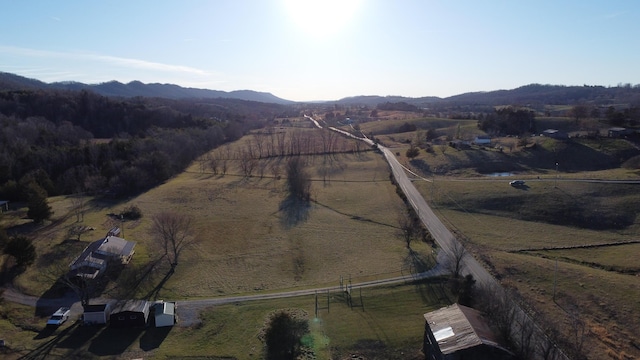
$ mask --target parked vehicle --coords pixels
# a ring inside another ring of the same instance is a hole
[[[526,183],[525,182],[524,180],[514,180],[509,182],[509,184],[512,186],[522,186]]]
[[[51,316],[47,322],[47,326],[59,326],[65,322],[69,318],[70,312],[70,308],[65,307],[61,307]]]

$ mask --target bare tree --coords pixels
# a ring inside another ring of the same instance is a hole
[[[275,160],[271,162],[270,167],[271,172],[273,176],[275,179],[279,179],[281,175],[281,168],[279,163],[279,159],[275,159]]]
[[[571,341],[572,349],[575,358],[586,358],[583,352],[583,345],[589,330],[584,321],[581,317],[579,310],[576,306],[567,311],[569,316],[569,320],[571,325],[572,333]]]
[[[257,166],[257,161],[252,155],[252,151],[248,145],[239,155],[240,163],[239,162],[240,169],[242,173],[245,177],[251,177],[253,172]]]
[[[86,198],[83,196],[79,194],[74,194],[71,198],[71,202],[74,214],[76,215],[76,222],[80,222],[84,220],[84,214],[86,210]]]
[[[560,352],[557,345],[558,339],[560,335],[555,324],[553,322],[547,321],[547,328],[544,334],[540,337],[536,343],[537,350],[540,357],[544,360],[556,360],[559,356]]]
[[[201,156],[197,159],[199,166],[200,173],[204,173],[210,160],[210,155],[211,154],[207,153]]]
[[[194,245],[196,240],[192,233],[192,220],[189,216],[172,212],[161,212],[153,217],[152,222],[152,233],[164,250],[164,255],[169,262],[173,271],[178,264],[179,258],[184,249]]]
[[[309,201],[311,196],[311,180],[308,174],[305,170],[303,160],[298,156],[292,158],[288,161],[286,169],[287,175],[287,189],[291,197],[304,201]]]
[[[93,229],[93,228],[83,225],[72,225],[67,231],[67,233],[70,238],[74,238],[75,237],[77,241],[81,241],[81,236],[86,232],[94,230]]]
[[[73,261],[73,257],[63,257],[49,262],[46,271],[39,272],[42,281],[47,283],[54,282],[60,284],[69,289],[76,294],[83,306],[89,304],[89,300],[93,297],[98,295],[98,279],[84,276],[78,276],[76,272],[70,270],[69,264]]]
[[[463,260],[466,254],[466,250],[465,249],[458,239],[453,239],[451,248],[448,254],[448,262],[447,267],[449,271],[450,271],[454,278],[458,278],[461,274],[462,270],[464,266]]]
[[[398,225],[402,233],[404,239],[406,243],[407,248],[410,249],[411,247],[410,245],[412,240],[418,235],[420,230],[418,226],[416,226],[416,220],[411,217],[410,213],[403,211],[398,216]]]
[[[220,160],[216,154],[209,159],[209,167],[215,176],[216,175],[217,175],[219,170],[220,162]]]

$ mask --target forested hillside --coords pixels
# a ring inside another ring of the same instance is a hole
[[[251,129],[262,126],[265,122],[277,116],[286,116],[294,110],[282,105],[228,99],[170,100],[155,98],[114,99],[87,91],[21,90],[0,92],[0,198],[14,201],[27,199],[27,187],[35,184],[45,190],[49,196],[79,192],[102,193],[123,196],[149,189],[181,171],[193,160],[205,152],[223,143],[237,139]]]

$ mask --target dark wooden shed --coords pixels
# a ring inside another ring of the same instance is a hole
[[[113,309],[110,316],[110,326],[115,327],[143,327],[147,325],[150,309],[149,303],[145,300],[128,300],[126,301],[118,302]]]

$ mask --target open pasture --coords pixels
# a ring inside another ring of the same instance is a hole
[[[576,339],[575,335],[568,335],[576,326],[573,322],[576,317],[585,324],[587,331],[584,349],[596,358],[638,356],[636,335],[639,330],[635,315],[640,312],[640,292],[637,260],[638,244],[615,245],[620,242],[638,240],[637,235],[640,231],[638,185],[570,182],[562,181],[556,182],[554,178],[528,179],[525,188],[509,187],[508,178],[457,180],[449,178],[436,178],[435,183],[417,182],[417,186],[442,220],[450,226],[480,261],[484,263],[505,286],[515,288],[531,309],[554,321],[570,339]],[[615,223],[615,219],[631,219],[623,224]],[[610,246],[586,247],[582,245],[612,244]],[[554,302],[554,281],[557,282]],[[555,272],[556,259],[559,267]]]
[[[135,296],[174,299],[196,298],[318,286],[333,284],[342,276],[358,281],[401,275],[415,269],[397,225],[398,215],[406,209],[389,180],[389,169],[382,156],[372,151],[354,151],[351,140],[334,137],[313,129],[297,129],[295,135],[285,127],[287,145],[282,148],[316,152],[330,139],[336,152],[305,156],[306,170],[311,180],[312,202],[307,206],[292,205],[287,199],[284,168],[289,155],[260,157],[257,142],[268,142],[272,139],[269,134],[249,135],[239,141],[214,150],[206,158],[225,159],[226,169],[215,174],[201,161],[195,161],[186,171],[154,189],[122,202],[88,200],[82,224],[97,229],[82,235],[81,241],[71,241],[67,229],[77,224],[70,198],[63,197],[50,199],[55,212],[53,223],[38,232],[35,241],[38,253],[61,264],[74,256],[59,257],[65,250],[76,251],[102,236],[113,226],[122,227],[124,238],[137,242],[136,253],[130,266],[125,267],[124,278],[133,278],[140,275],[148,264],[160,258],[163,250],[150,233],[152,217],[160,212],[169,211],[189,215],[193,220],[192,230],[198,242],[183,252],[175,272],[158,289],[157,284],[166,273],[166,266],[157,268],[149,282],[144,282],[135,287]],[[39,274],[51,264],[40,262],[15,279],[16,285],[30,294],[41,295],[52,286]],[[118,214],[133,204],[144,214],[140,220],[121,222],[108,214]],[[254,153],[252,160],[268,170],[247,175],[243,168],[242,154]],[[424,258],[431,262],[431,248],[416,245],[414,250],[424,250]]]

